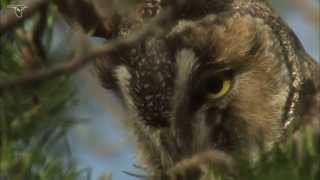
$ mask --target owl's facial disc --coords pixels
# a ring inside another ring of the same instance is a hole
[[[198,21],[181,21],[165,36],[151,36],[142,42],[122,51],[111,58],[115,63],[108,64],[107,74],[109,87],[120,96],[130,115],[129,122],[141,129],[152,129],[152,132],[162,132],[172,140],[176,148],[170,147],[166,148],[181,149],[193,142],[194,149],[201,147],[205,148],[210,146],[219,147],[233,146],[237,143],[246,144],[258,144],[265,139],[271,142],[278,134],[285,109],[288,95],[289,79],[279,44],[269,27],[263,24],[261,20],[246,16],[236,14],[218,19],[214,16],[210,16]],[[150,134],[149,130],[144,134]],[[158,139],[157,144],[162,140]]]

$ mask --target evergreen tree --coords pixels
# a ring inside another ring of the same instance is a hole
[[[78,179],[84,176],[83,172],[77,168],[69,152],[67,144],[62,144],[65,140],[67,131],[76,123],[70,113],[70,109],[75,105],[75,88],[71,79],[67,74],[53,79],[31,83],[27,81],[15,86],[0,89],[0,136],[1,140],[0,147],[0,180],[20,180],[25,179],[32,180],[65,179],[67,180]],[[44,20],[41,20],[40,16],[34,17],[15,29],[1,34],[0,41],[0,79],[5,80],[16,78],[32,73],[42,68],[50,67],[58,57],[52,57],[48,54],[50,47],[52,36],[51,32],[53,28],[46,22],[52,18],[52,14],[48,14]],[[43,33],[43,38],[38,40],[43,48],[43,53],[36,46],[35,36],[32,40],[28,39],[31,31],[35,34],[38,21],[43,21],[45,26],[39,33]],[[5,7],[9,4],[8,1],[1,1],[2,8],[1,11],[6,11]]]

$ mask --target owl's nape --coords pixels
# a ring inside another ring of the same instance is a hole
[[[187,0],[171,27],[163,29],[164,33],[148,35],[144,40],[115,52],[102,61],[97,62],[98,74],[105,87],[115,93],[122,101],[129,114],[128,123],[136,135],[138,147],[142,155],[142,160],[152,172],[169,170],[186,158],[190,158],[200,152],[220,151],[227,154],[242,152],[252,157],[259,148],[270,149],[276,143],[285,139],[288,132],[299,129],[301,125],[305,123],[308,112],[305,107],[310,105],[310,101],[319,90],[319,67],[313,59],[307,54],[294,34],[272,10],[265,1],[257,0],[246,1],[242,0],[221,1],[217,0],[209,1],[204,0],[195,7]],[[126,38],[152,16],[161,15],[161,10],[166,8],[166,4],[159,0],[154,2],[146,1],[146,11],[139,11],[127,20],[120,23],[118,35],[122,38]],[[156,7],[156,11],[147,13],[149,7]],[[318,103],[313,109],[320,109]]]

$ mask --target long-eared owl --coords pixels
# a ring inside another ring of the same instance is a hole
[[[165,172],[184,159],[189,158],[198,153],[219,151],[227,154],[237,152],[253,155],[258,148],[271,148],[276,143],[285,139],[288,132],[299,129],[306,121],[307,114],[310,108],[319,109],[319,105],[311,102],[319,88],[319,66],[306,52],[292,30],[275,14],[266,1],[260,0],[203,0],[197,1],[185,0],[180,3],[179,8],[172,8],[174,17],[172,21],[167,20],[162,22],[153,33],[147,34],[142,40],[113,52],[104,59],[97,61],[98,74],[105,88],[116,94],[122,101],[124,106],[128,112],[128,126],[134,132],[142,161],[151,172]],[[109,26],[115,30],[112,36],[126,39],[141,29],[142,25],[163,12],[170,6],[171,1],[163,0],[146,0],[133,10],[125,13],[121,12],[115,13],[118,18],[115,23]]]

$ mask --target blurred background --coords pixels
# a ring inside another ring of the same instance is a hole
[[[87,67],[76,74],[75,80],[78,87],[78,106],[69,112],[82,121],[72,129],[68,136],[70,151],[72,155],[83,168],[88,168],[88,172],[92,174],[92,179],[97,179],[104,174],[108,176],[112,174],[112,179],[117,180],[127,179],[129,180],[137,178],[125,174],[122,170],[141,174],[138,169],[133,166],[136,162],[134,140],[125,126],[123,122],[126,117],[126,114],[116,98],[112,94],[101,88],[95,77],[92,67]],[[319,9],[320,1],[316,0],[273,0],[272,3],[274,8],[284,19],[294,31],[302,42],[307,51],[319,62],[320,56],[320,32],[319,28],[320,24],[320,13]],[[72,49],[73,45],[77,44],[77,37],[65,23],[62,21],[57,23],[55,28],[54,49],[63,46]],[[90,41],[95,44],[103,43],[103,40],[96,38],[91,38]]]

